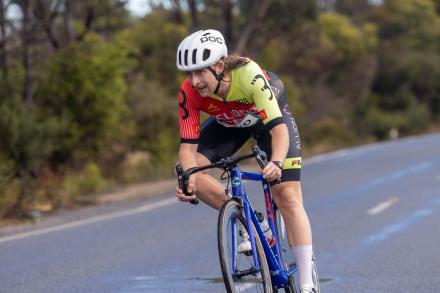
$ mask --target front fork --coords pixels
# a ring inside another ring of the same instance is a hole
[[[260,269],[256,247],[255,239],[254,234],[254,229],[252,228],[253,224],[250,210],[251,210],[250,205],[246,200],[243,200],[243,204],[244,210],[246,217],[245,216],[247,224],[246,222],[248,228],[248,232],[251,244],[251,248],[253,253],[253,258],[255,269],[257,273]],[[253,213],[252,216],[256,217]]]
[[[250,213],[251,209],[250,204],[245,200],[240,199],[246,221],[247,230],[251,244],[251,251],[256,252],[256,245],[255,238],[254,229],[252,229],[253,224],[252,217],[256,215]],[[239,222],[234,219],[232,223],[233,228],[231,232],[232,232],[232,260],[233,270],[236,276],[241,274],[237,267],[237,257],[238,253],[237,248],[239,244],[236,235],[239,235],[240,231],[239,230]],[[257,253],[254,253],[251,255],[253,256],[254,268],[252,273],[260,272],[260,266]]]

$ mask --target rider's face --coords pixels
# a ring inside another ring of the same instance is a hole
[[[198,91],[201,96],[205,97],[210,95],[214,92],[216,88],[218,83],[213,73],[207,68],[203,68],[201,69],[187,72],[188,79],[191,83]],[[221,59],[219,62],[210,67],[219,75],[224,69],[224,63]]]
[[[201,69],[187,72],[187,74],[188,78],[191,83],[198,91],[200,95],[205,97],[210,95],[215,89],[217,83],[215,78],[213,74],[207,68],[203,68]]]

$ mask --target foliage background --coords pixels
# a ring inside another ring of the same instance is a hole
[[[214,28],[223,31],[231,52],[252,57],[263,67],[280,75],[286,84],[289,100],[300,128],[305,156],[337,148],[439,130],[440,109],[440,0],[318,0],[314,1],[292,0],[227,0],[149,1],[150,11],[143,17],[133,17],[127,9],[127,1],[119,0],[74,1],[70,0],[0,0],[0,218],[21,217],[41,203],[49,204],[53,208],[71,205],[81,196],[111,189],[119,185],[158,179],[171,176],[179,143],[176,96],[180,84],[185,77],[175,69],[175,51],[178,44],[188,34],[201,28]]]

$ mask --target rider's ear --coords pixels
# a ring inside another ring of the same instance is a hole
[[[221,74],[224,70],[225,68],[225,64],[223,59],[221,59],[217,62],[216,67],[217,74]]]

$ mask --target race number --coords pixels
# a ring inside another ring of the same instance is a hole
[[[237,125],[237,127],[239,127],[243,128],[252,126],[256,124],[260,119],[260,117],[254,114],[250,113],[249,112]]]

